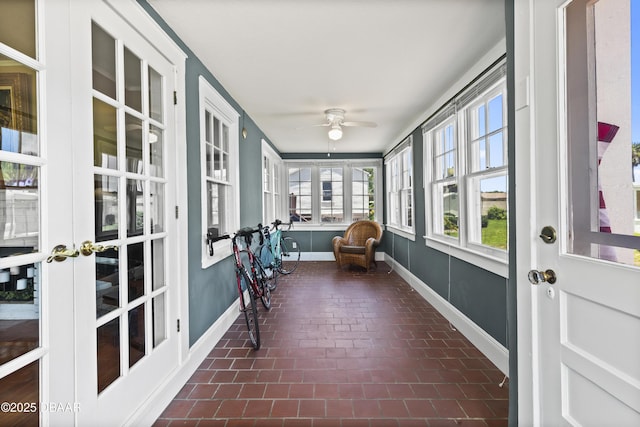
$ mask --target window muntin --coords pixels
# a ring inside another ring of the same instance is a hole
[[[305,162],[287,162],[286,169],[288,181],[288,203],[290,220],[309,225],[328,225],[347,224],[360,219],[368,219],[377,220],[376,212],[376,188],[382,185],[378,181],[380,166],[380,161],[357,161]]]
[[[507,184],[508,180],[507,157],[506,85],[502,65],[489,72],[485,78],[478,81],[470,93],[465,93],[442,110],[447,112],[423,127],[425,146],[425,191],[427,234],[427,245],[432,241],[439,241],[451,247],[458,247],[506,261],[507,238]]]

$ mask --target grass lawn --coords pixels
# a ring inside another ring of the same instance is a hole
[[[503,220],[489,220],[486,228],[482,228],[482,243],[489,246],[496,248],[505,249],[507,248],[507,219]]]

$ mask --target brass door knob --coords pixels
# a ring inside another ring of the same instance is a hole
[[[555,284],[557,277],[554,271],[550,269],[546,270],[547,271],[531,270],[528,274],[528,279],[530,283],[536,285],[541,283],[546,282],[550,284]]]
[[[80,253],[85,256],[89,256],[94,253],[98,253],[103,252],[110,249],[118,250],[118,247],[113,245],[103,245],[95,244],[90,241],[84,241],[80,248]]]
[[[70,249],[65,246],[67,245],[58,245],[53,248],[51,255],[47,258],[46,263],[50,263],[53,261],[60,262],[64,261],[68,258],[73,258],[78,257],[79,253],[78,249]]]

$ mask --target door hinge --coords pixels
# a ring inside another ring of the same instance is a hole
[[[180,319],[177,319],[177,332],[180,332]]]
[[[173,94],[174,101],[174,105],[177,105],[178,101],[177,103],[177,91],[174,91]]]
[[[179,208],[176,204],[175,209],[175,218],[178,219],[179,217]]]

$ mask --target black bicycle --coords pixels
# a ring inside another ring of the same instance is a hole
[[[271,291],[266,273],[251,248],[254,233],[261,231],[261,227],[255,229],[247,227],[237,231],[233,236],[227,234],[220,236],[207,236],[211,252],[213,243],[225,239],[231,239],[234,257],[240,310],[244,315],[251,343],[255,350],[260,349],[260,332],[256,300],[260,299],[265,309],[270,310],[271,306]],[[244,248],[240,248],[239,239],[244,239]],[[248,262],[244,263],[242,253],[246,254]],[[246,290],[248,297],[244,296]]]

